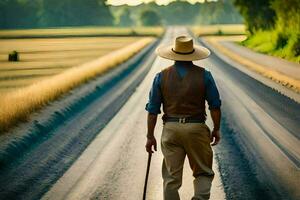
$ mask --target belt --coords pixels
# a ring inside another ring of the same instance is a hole
[[[204,120],[199,118],[191,117],[181,117],[183,118],[177,117],[166,117],[164,120],[164,122],[172,122],[187,123],[203,123],[206,121]]]

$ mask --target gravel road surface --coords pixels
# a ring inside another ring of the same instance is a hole
[[[56,121],[55,128],[51,129],[51,134],[47,135],[16,161],[1,170],[0,175],[0,199],[81,199],[123,199],[136,200],[142,198],[143,186],[147,161],[147,154],[144,150],[146,130],[146,113],[144,109],[152,82],[156,73],[172,64],[169,60],[158,58],[151,51],[139,67],[128,71],[117,79],[104,86],[96,81],[83,86],[89,88],[93,87],[98,93],[88,101],[81,101],[81,111],[70,117],[62,122]],[[299,184],[300,176],[300,141],[300,104],[279,92],[263,82],[259,75],[250,75],[230,60],[224,59],[215,49],[211,48],[212,54],[209,58],[195,63],[204,67],[211,71],[217,83],[222,99],[222,142],[214,150],[215,154],[214,165],[216,176],[213,185],[211,199],[217,200],[228,199],[240,200],[269,199],[282,199],[287,200],[300,198]],[[160,146],[152,158],[148,188],[148,199],[157,200],[162,199],[162,189],[161,168],[162,156]],[[183,185],[180,191],[183,200],[191,198],[193,191],[191,171],[186,161]],[[175,37],[182,34],[189,34],[188,30],[182,27],[170,27],[161,41],[162,44],[172,43]],[[155,133],[159,141],[163,123],[159,122]],[[64,119],[64,113],[57,112]],[[108,76],[100,78],[108,81]],[[200,39],[195,41],[204,44]],[[208,125],[213,126],[209,119]]]

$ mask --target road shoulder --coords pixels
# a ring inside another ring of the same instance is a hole
[[[226,47],[223,45],[225,44],[217,41],[219,40],[213,40],[206,37],[199,40],[208,47],[219,57],[223,60],[231,65],[236,68],[266,85],[276,90],[280,93],[290,98],[299,103],[300,103],[300,80],[294,76],[292,77],[286,74],[281,73],[281,72],[274,68],[269,67],[265,65],[259,64],[255,60],[254,62],[255,54],[251,55],[253,60],[250,60],[248,56],[247,58],[240,55],[242,53],[238,53],[238,51],[233,51],[228,48],[228,46],[233,49],[233,45],[228,45],[228,42]],[[300,72],[300,67],[296,70],[294,62],[290,68],[294,70],[290,70],[289,74],[294,73],[295,70]],[[272,60],[268,60],[269,63],[272,63]],[[290,63],[286,61],[282,62]],[[277,57],[273,59],[278,59]]]

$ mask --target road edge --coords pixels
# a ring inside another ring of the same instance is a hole
[[[298,103],[300,103],[300,94],[278,83],[273,80],[262,75],[252,70],[240,63],[234,60],[227,55],[225,55],[217,48],[209,42],[203,38],[199,38],[199,41],[209,48],[213,50],[216,55],[224,61],[234,67],[246,74],[262,83],[267,86],[274,89],[275,90],[281,94],[297,102]]]

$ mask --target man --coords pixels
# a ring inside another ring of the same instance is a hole
[[[154,131],[161,104],[163,105],[164,114],[162,118],[164,123],[161,139],[161,147],[164,158],[162,168],[164,196],[164,200],[180,200],[178,190],[181,186],[182,182],[182,175],[185,156],[187,156],[194,176],[194,193],[193,200],[205,200],[210,198],[210,191],[211,185],[214,175],[212,168],[213,155],[210,142],[215,146],[220,140],[220,132],[219,134],[221,111],[220,112],[221,101],[214,80],[210,72],[201,67],[194,65],[192,61],[207,58],[210,54],[209,50],[204,47],[198,46],[194,46],[192,38],[181,36],[176,38],[175,45],[160,47],[155,51],[161,57],[175,61],[174,65],[167,68],[158,73],[154,79],[148,102],[146,106],[148,113],[148,127],[146,149],[148,153],[153,153],[152,147],[157,151],[157,144],[154,135]],[[206,118],[205,105],[206,100],[208,103],[214,127],[211,134],[208,127],[205,123]]]

